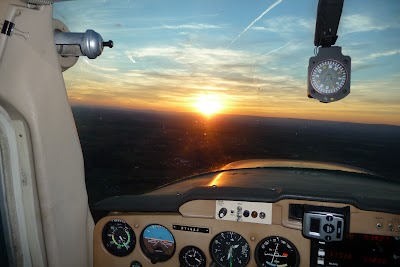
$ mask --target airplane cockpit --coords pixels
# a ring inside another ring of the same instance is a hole
[[[0,0],[0,266],[102,266],[245,267],[391,267],[400,266],[400,172],[398,168],[400,143],[399,44],[400,23],[397,17],[400,7],[399,1],[345,0],[193,1],[110,1]]]

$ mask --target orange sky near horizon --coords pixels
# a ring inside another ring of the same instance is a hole
[[[297,106],[290,103],[282,103],[281,107],[276,105],[270,106],[265,102],[264,106],[243,106],[237,105],[233,102],[223,100],[219,111],[214,114],[208,115],[202,114],[206,117],[218,116],[220,114],[229,114],[244,115],[266,117],[291,118],[303,119],[337,121],[373,124],[384,124],[400,126],[400,114],[390,114],[390,110],[398,107],[390,106],[384,104],[375,106],[374,109],[380,109],[380,113],[375,113],[369,109],[370,105],[363,105],[362,103],[354,104],[348,101],[327,104],[318,102],[309,98],[303,93],[304,102],[301,105],[297,104]],[[93,96],[83,96],[69,92],[68,93],[71,105],[80,105],[122,109],[145,110],[152,110],[156,111],[202,113],[196,107],[196,98],[180,101],[179,107],[175,102],[170,103],[166,102],[163,103],[131,98],[127,99],[119,98],[109,98],[93,97],[97,94],[93,91]],[[383,116],[382,113],[388,113]]]
[[[241,51],[232,51],[225,49],[197,49],[193,57],[210,61],[204,63],[204,67],[195,70],[191,67],[176,68],[170,67],[154,69],[147,69],[143,67],[128,69],[111,68],[110,61],[116,64],[112,60],[114,56],[106,53],[104,57],[91,61],[82,57],[75,66],[64,73],[68,95],[72,104],[90,105],[131,109],[188,112],[198,112],[199,107],[195,107],[200,99],[208,97],[218,99],[220,106],[219,113],[274,117],[356,122],[362,123],[400,125],[400,74],[393,71],[384,75],[376,75],[370,78],[367,74],[356,70],[352,73],[351,88],[351,93],[345,98],[339,101],[326,104],[307,97],[307,67],[293,67],[292,71],[283,69],[273,68],[265,73],[261,64],[256,70],[248,56],[256,57],[252,53]],[[229,71],[221,67],[232,57],[241,64]],[[172,48],[159,48],[155,49],[145,48],[143,53],[154,53],[154,58]],[[187,53],[193,53],[192,48],[186,47]],[[172,52],[169,61],[175,61]],[[393,60],[392,66],[399,68]]]

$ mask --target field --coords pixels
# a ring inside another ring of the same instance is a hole
[[[224,165],[237,160],[261,158],[271,159],[309,160],[345,164],[366,169],[384,176],[400,179],[399,159],[400,143],[400,126],[358,124],[350,123],[227,115],[220,115],[210,119],[192,113],[164,113],[148,111],[134,111],[85,107],[73,107],[74,114],[85,160],[86,181],[90,205],[104,198],[115,195],[143,193],[181,177],[187,176],[216,169]]]

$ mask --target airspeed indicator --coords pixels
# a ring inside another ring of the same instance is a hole
[[[136,243],[136,239],[135,234],[133,230],[127,223],[122,220],[115,219],[110,221],[104,226],[103,231],[102,237],[103,241],[103,244],[107,251],[116,256],[122,257],[130,254],[134,249]]]

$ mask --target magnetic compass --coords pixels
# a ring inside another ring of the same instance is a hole
[[[321,60],[312,70],[310,79],[312,87],[318,92],[325,95],[335,94],[336,93],[343,88],[346,82],[348,77],[348,73],[345,66],[340,62],[333,59]]]
[[[341,51],[341,47],[324,47],[319,49],[318,55],[310,58],[308,70],[308,95],[310,98],[314,98],[322,102],[327,103],[339,100],[347,96],[350,92],[351,57],[342,55]]]

